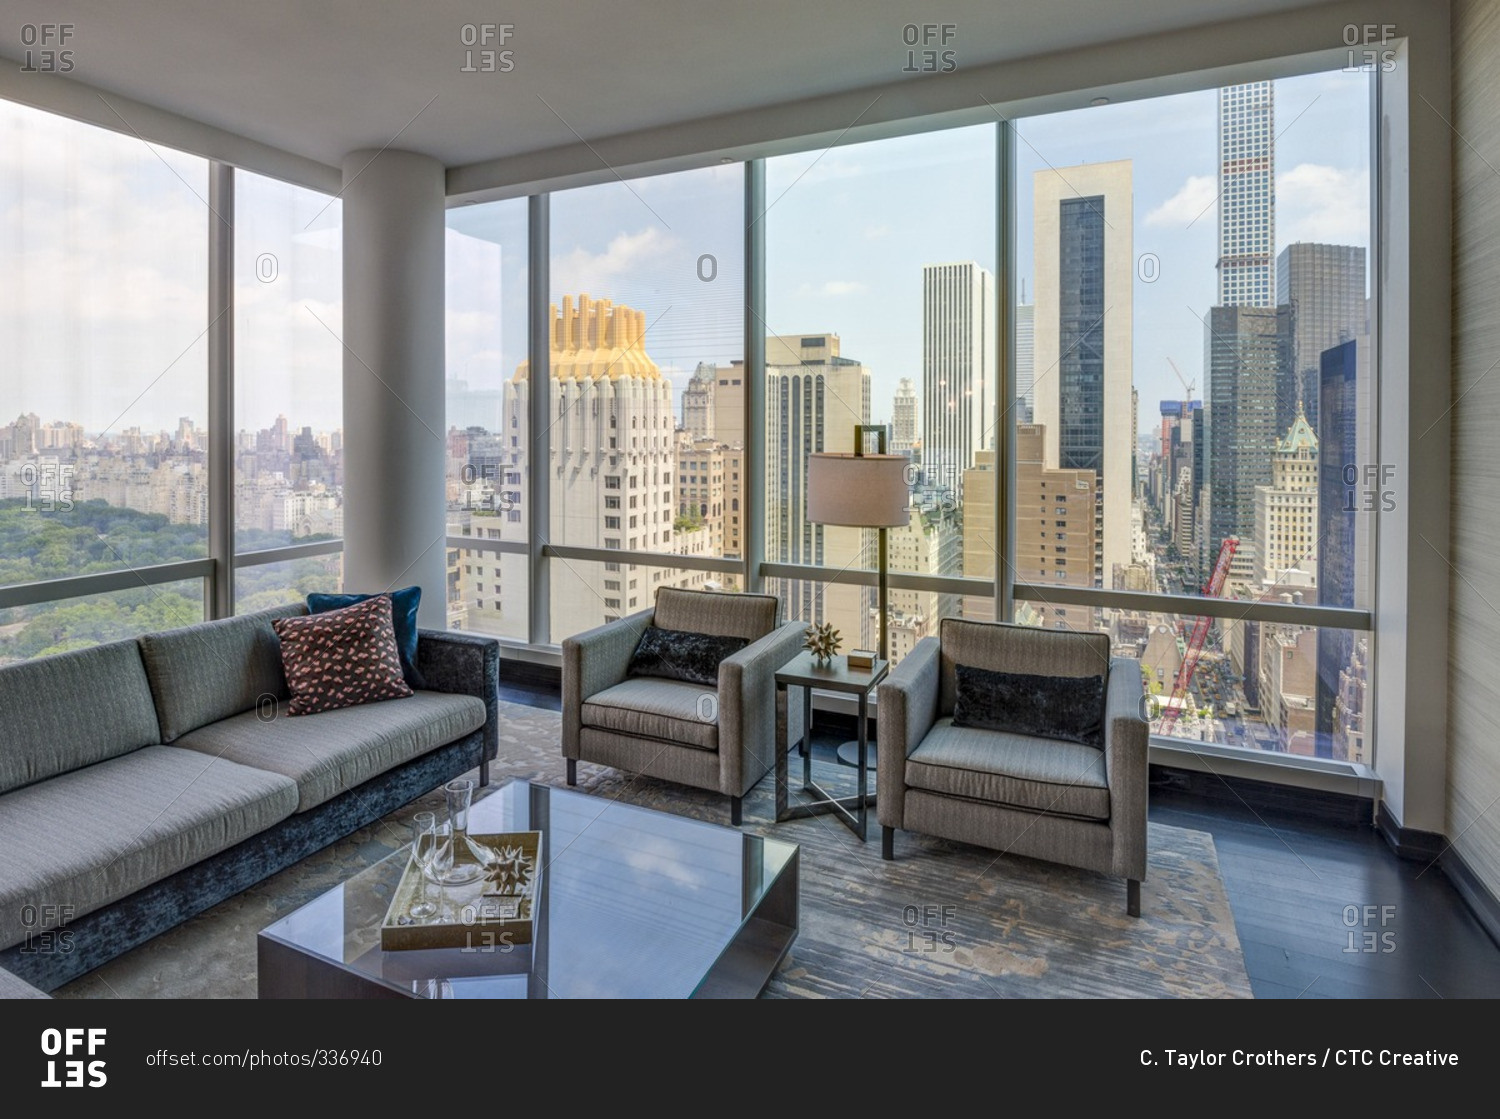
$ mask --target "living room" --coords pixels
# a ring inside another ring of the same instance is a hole
[[[5,991],[68,1000],[413,997],[1446,998],[1500,995],[1500,746],[1495,745],[1496,499],[1486,442],[1500,342],[1490,309],[1500,140],[1485,94],[1500,54],[1500,15],[1491,3],[957,3],[938,18],[884,2],[816,11],[768,3],[709,13],[578,4],[490,18],[449,0],[370,15],[351,0],[225,8],[195,1],[3,0],[0,311],[0,835],[16,858],[0,881]]]

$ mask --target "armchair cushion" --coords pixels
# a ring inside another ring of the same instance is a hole
[[[582,726],[711,751],[718,750],[718,698],[715,692],[687,682],[637,676],[588,697],[582,706]]]
[[[956,694],[952,720],[955,727],[980,729],[1076,743],[1103,749],[1105,684],[1104,675],[1069,677],[993,671],[959,663],[956,670]]]
[[[906,761],[905,783],[909,787],[967,800],[1101,821],[1110,818],[1110,799],[1103,751],[1089,746],[1008,733],[958,727],[951,718],[939,719]]]
[[[758,640],[777,627],[780,607],[776,596],[669,588],[660,588],[655,595],[652,624],[666,629],[745,638],[747,642]]]
[[[750,643],[745,637],[672,630],[653,625],[646,628],[639,639],[630,663],[629,674],[634,677],[655,677],[686,682],[712,688],[717,687],[721,662]]]

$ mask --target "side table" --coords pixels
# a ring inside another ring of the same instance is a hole
[[[889,672],[889,662],[877,659],[872,668],[850,668],[845,657],[836,657],[826,666],[815,662],[811,653],[804,650],[775,673],[778,710],[775,767],[776,821],[834,813],[862,840],[866,840],[867,809],[875,804],[875,797],[868,792],[868,711],[871,692]],[[858,703],[858,793],[837,798],[812,780],[812,692],[814,688],[854,695]],[[803,735],[800,742],[803,758],[802,790],[816,799],[796,804],[790,803],[788,764],[789,749],[786,710],[788,687],[801,687],[803,694]]]

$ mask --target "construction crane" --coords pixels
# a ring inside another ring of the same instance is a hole
[[[1179,380],[1184,386],[1185,392],[1184,403],[1190,403],[1193,398],[1193,393],[1196,387],[1196,379],[1190,382],[1185,379],[1173,360],[1168,356],[1166,360]]]
[[[1170,732],[1187,697],[1212,619],[1206,615],[1199,615],[1186,646],[1181,664],[1177,673],[1171,698],[1161,718],[1158,733],[1165,734]],[[1215,598],[1219,596],[1226,581],[1232,558],[1238,547],[1239,537],[1231,536],[1224,539],[1208,583],[1203,588],[1203,595]]]

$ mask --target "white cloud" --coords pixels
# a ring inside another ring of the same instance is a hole
[[[799,295],[806,296],[819,296],[838,297],[863,293],[867,290],[867,285],[860,281],[842,280],[829,280],[817,285],[802,283],[797,290]]]
[[[873,240],[882,238],[888,236],[891,232],[891,227],[887,224],[871,224],[863,229],[863,236],[867,239]]]
[[[1145,218],[1145,225],[1149,227],[1174,227],[1183,228],[1206,220],[1211,224],[1217,221],[1217,205],[1218,185],[1215,177],[1210,175],[1195,175],[1189,177],[1174,195],[1150,211]]]
[[[661,267],[679,248],[676,237],[653,225],[635,233],[622,233],[614,237],[602,253],[593,253],[579,246],[564,255],[554,257],[551,264],[551,280],[554,291],[576,295],[586,293],[596,297],[611,290],[613,286],[610,281],[620,277],[635,277],[648,270]]]
[[[1277,231],[1279,244],[1310,242],[1364,245],[1369,240],[1369,169],[1348,170],[1326,165],[1302,163],[1279,175],[1276,181]]]

